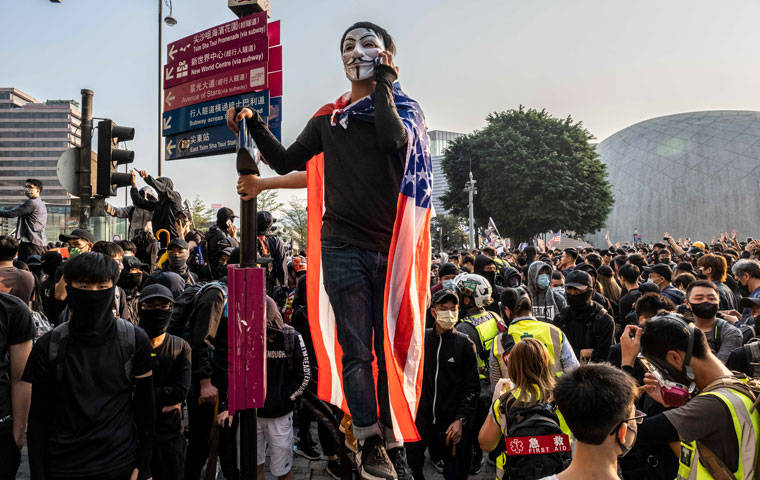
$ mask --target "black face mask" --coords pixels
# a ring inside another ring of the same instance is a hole
[[[107,332],[114,322],[113,312],[115,287],[102,290],[87,290],[76,288],[66,285],[67,302],[70,313],[70,330],[73,335],[88,340],[97,341]]]
[[[520,278],[517,276],[511,276],[507,281],[507,286],[513,288],[517,288],[520,284]]]
[[[137,288],[139,288],[142,283],[143,273],[122,273],[120,282],[120,286],[126,290],[131,290]]]
[[[167,261],[169,268],[169,270],[178,273],[182,275],[186,272],[187,268],[187,261],[189,257],[189,254],[184,254],[180,255],[169,255]]]
[[[566,294],[567,302],[571,309],[576,310],[583,309],[587,307],[591,298],[593,291],[589,288],[587,291],[580,294],[573,295],[568,293]]]
[[[492,288],[492,291],[495,285],[496,272],[494,271],[484,271],[483,273],[482,271],[482,276],[488,281]]]
[[[703,302],[699,303],[691,303],[691,310],[696,317],[703,318],[707,319],[715,317],[719,309],[719,305],[708,302]]]
[[[219,280],[227,277],[228,273],[227,264],[216,263],[212,268],[212,275],[214,280]]]
[[[173,309],[143,309],[141,305],[139,310],[140,326],[143,328],[150,338],[155,338],[166,332],[170,321]]]

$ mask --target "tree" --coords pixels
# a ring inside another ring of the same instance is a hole
[[[448,251],[461,249],[463,245],[463,241],[467,236],[463,228],[464,220],[456,216],[440,214],[432,219],[431,224],[431,235],[432,249],[435,253],[440,250],[442,245],[443,250]],[[441,229],[443,232],[443,236],[441,236]]]
[[[450,144],[442,165],[450,188],[444,197],[444,204],[453,213],[464,217],[468,216],[468,198],[463,189],[471,166],[478,192],[473,203],[477,224],[487,224],[489,215],[502,229],[502,235],[512,237],[517,241],[526,241],[539,233],[551,230],[572,230],[580,235],[597,231],[603,226],[614,202],[608,181],[605,165],[600,161],[594,147],[589,142],[594,136],[570,117],[563,119],[554,118],[544,110],[526,109],[521,105],[519,109],[489,114],[486,128],[458,138]]]
[[[284,205],[279,199],[278,192],[275,190],[263,190],[257,197],[257,211],[267,211],[273,214],[278,211],[281,210]]]
[[[298,243],[301,249],[305,249],[307,241],[307,212],[305,200],[294,199],[288,202],[288,208],[283,212],[282,221],[284,226],[290,234],[294,241]]]
[[[194,228],[198,230],[205,230],[215,223],[216,219],[216,215],[213,209],[212,209],[203,201],[199,195],[196,195],[195,199],[190,204],[190,210],[193,220]]]

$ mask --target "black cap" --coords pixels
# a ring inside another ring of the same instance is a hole
[[[157,298],[161,298],[166,300],[174,304],[174,298],[171,291],[163,285],[155,283],[146,286],[141,290],[139,300],[141,303],[150,299]]]
[[[59,240],[63,242],[68,242],[74,239],[83,239],[90,243],[94,244],[95,240],[94,236],[88,230],[84,229],[77,228],[72,231],[69,235],[61,234],[59,236]]]
[[[659,274],[659,275],[663,276],[666,280],[670,281],[672,277],[672,272],[669,266],[661,263],[645,267],[644,269],[646,272]]]
[[[275,220],[272,216],[270,212],[266,211],[258,211],[257,214],[257,234],[262,235],[266,234],[271,227]]]
[[[650,281],[639,284],[638,289],[642,294],[652,292],[656,293],[660,293],[660,288],[654,283]]]
[[[168,249],[172,249],[170,248],[176,247],[184,249],[188,249],[189,248],[188,244],[184,239],[180,238],[175,238],[170,241],[170,242],[167,248]]]
[[[144,267],[148,265],[142,262],[138,258],[134,256],[128,255],[122,258],[122,264],[126,270],[130,270],[134,268],[138,268],[142,269]]]
[[[695,273],[692,264],[688,262],[682,262],[677,265],[677,269],[681,271],[685,271],[693,274]]]
[[[457,275],[460,273],[459,269],[456,264],[449,262],[444,264],[439,268],[438,273],[439,277],[447,275]]]
[[[443,303],[447,301],[452,301],[456,304],[460,303],[459,302],[457,294],[453,291],[448,289],[441,289],[434,293],[432,297],[432,304],[437,305]]]
[[[565,287],[571,287],[579,289],[584,290],[591,287],[592,283],[591,276],[587,273],[583,271],[579,270],[572,270],[567,276],[565,284]]]
[[[591,265],[587,263],[580,263],[575,266],[575,270],[579,270],[587,273],[595,277],[597,277],[597,272],[595,268]]]
[[[739,303],[741,308],[751,308],[754,306],[760,306],[760,298],[757,298],[745,297],[741,299]]]
[[[42,264],[41,257],[38,255],[32,255],[27,258],[26,262],[27,266],[31,267],[32,266],[41,266]]]
[[[614,273],[611,267],[607,265],[601,265],[597,271],[598,275],[608,277],[613,277]]]

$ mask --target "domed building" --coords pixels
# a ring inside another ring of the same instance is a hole
[[[612,242],[632,242],[635,228],[647,243],[661,240],[667,230],[674,238],[685,237],[708,242],[720,233],[738,229],[740,239],[760,236],[760,111],[702,111],[664,116],[637,123],[614,134],[597,145],[601,161],[607,165],[608,178],[616,201],[607,220],[607,226],[591,238],[595,245],[605,246],[604,233],[609,230]]]

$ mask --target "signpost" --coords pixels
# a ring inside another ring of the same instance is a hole
[[[268,117],[269,96],[267,91],[255,92],[217,99],[164,112],[163,117],[163,135],[167,136],[196,129],[218,125],[226,124],[225,116],[226,110],[232,107],[248,107],[254,109],[264,118]]]

